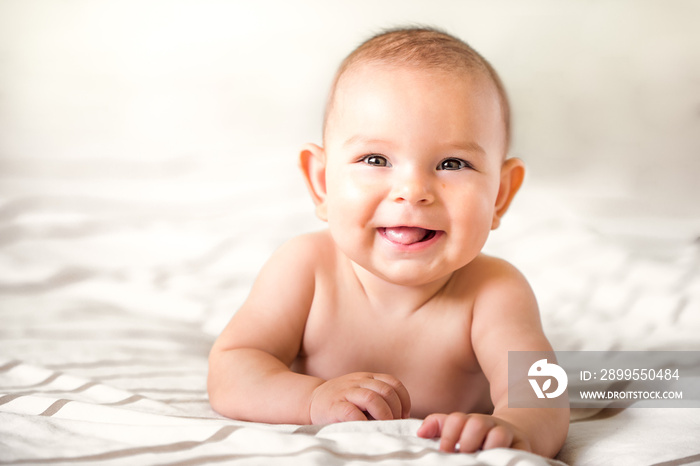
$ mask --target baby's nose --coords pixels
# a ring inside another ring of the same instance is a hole
[[[431,184],[428,177],[414,171],[410,171],[397,179],[393,187],[391,194],[392,199],[396,202],[406,203],[420,205],[426,205],[431,204],[434,200],[434,196]]]

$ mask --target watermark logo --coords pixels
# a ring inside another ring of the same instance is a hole
[[[512,408],[604,408],[608,407],[637,408],[700,408],[700,351],[556,351],[508,351],[508,406]]]
[[[537,397],[541,399],[546,397],[549,398],[555,398],[563,394],[567,387],[568,379],[566,372],[558,364],[548,363],[546,359],[540,359],[530,366],[528,373],[528,377],[538,377],[528,379]],[[556,388],[553,392],[548,392],[552,384],[552,378],[557,382]],[[547,377],[543,382],[542,387],[536,378]]]

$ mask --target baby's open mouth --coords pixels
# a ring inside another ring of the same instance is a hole
[[[417,227],[398,226],[400,227],[385,227],[379,228],[380,232],[388,239],[393,242],[404,245],[408,245],[427,241],[431,239],[436,235],[436,231]]]

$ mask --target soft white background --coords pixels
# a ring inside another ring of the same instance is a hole
[[[624,248],[681,263],[686,287],[698,266],[686,249],[700,234],[700,72],[700,1],[590,0],[356,0],[347,2],[320,0],[205,1],[0,0],[0,273],[2,289],[14,294],[36,289],[196,320],[217,315],[208,329],[215,333],[245,295],[257,270],[273,248],[299,232],[320,227],[295,164],[301,143],[320,140],[321,117],[330,80],[341,59],[365,38],[383,28],[408,24],[436,25],[462,38],[486,56],[500,72],[512,99],[515,132],[512,154],[524,158],[529,168],[525,186],[503,226],[493,237],[495,248],[526,269],[547,313],[591,295],[590,284],[605,284],[599,308],[611,314],[648,301],[637,292],[664,285],[663,293],[677,293],[678,285],[664,282],[669,264],[645,261],[642,283],[625,277],[631,262]],[[695,279],[691,294],[663,307],[673,323],[682,327],[677,313],[700,303],[700,280]],[[627,341],[633,343],[657,324],[659,306],[638,310],[644,316]],[[590,259],[584,277],[567,277],[563,266]],[[567,229],[542,236],[552,223],[542,223],[543,219],[567,219]],[[601,234],[623,250],[593,242],[582,232]],[[600,317],[591,316],[587,326],[599,325]],[[545,294],[557,293],[556,306]],[[562,332],[560,342],[572,341]]]
[[[512,97],[515,116],[515,154],[528,160],[532,181],[585,197],[615,200],[605,204],[617,214],[699,216],[697,177],[700,171],[700,4],[694,1],[458,0],[418,1],[363,0],[348,2],[303,0],[223,1],[70,1],[1,0],[0,11],[0,167],[5,174],[51,177],[58,175],[101,179],[182,176],[215,181],[254,177],[265,183],[266,172],[280,165],[292,169],[299,143],[319,139],[320,117],[328,83],[336,65],[354,45],[383,27],[413,23],[437,25],[465,39],[492,61],[502,75]]]

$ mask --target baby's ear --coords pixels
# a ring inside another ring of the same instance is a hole
[[[309,143],[304,145],[300,154],[299,163],[311,196],[316,206],[316,215],[322,220],[327,222],[326,187],[326,157],[325,150],[321,147],[317,145]]]
[[[523,183],[525,172],[524,162],[517,158],[511,158],[504,161],[501,169],[500,184],[498,195],[496,200],[494,214],[491,229],[496,229],[500,224],[500,220],[507,210],[511,202]]]

